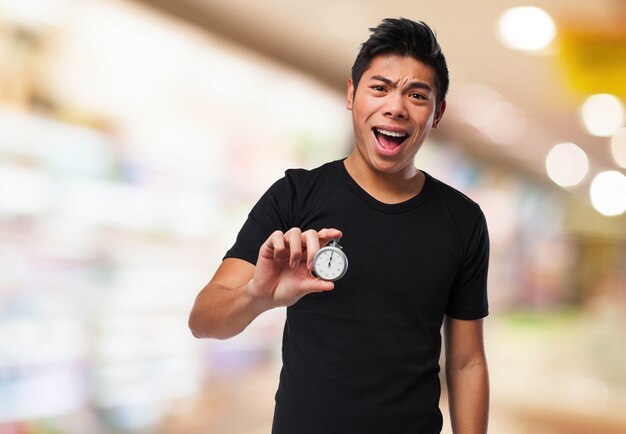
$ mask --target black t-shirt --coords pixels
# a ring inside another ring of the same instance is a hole
[[[283,338],[283,366],[276,398],[273,434],[371,434],[389,433],[433,434],[441,432],[442,418],[438,405],[440,396],[439,367],[442,322],[445,314],[458,319],[480,319],[488,314],[486,283],[489,251],[488,234],[484,216],[478,205],[456,190],[426,174],[426,182],[420,194],[402,203],[385,204],[372,197],[353,180],[340,159],[312,170],[290,170],[266,192],[250,213],[233,246],[225,255],[256,263],[260,246],[274,230],[338,228],[344,233],[340,242],[349,261],[348,273],[328,292],[309,294],[288,309]]]

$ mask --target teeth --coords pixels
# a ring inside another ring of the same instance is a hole
[[[396,132],[389,131],[378,128],[377,127],[376,131],[381,134],[392,137],[402,137],[406,136],[406,133]]]

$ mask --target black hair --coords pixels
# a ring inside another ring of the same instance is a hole
[[[376,56],[385,55],[392,55],[409,56],[433,68],[436,76],[437,104],[445,99],[449,84],[449,75],[446,60],[434,33],[428,25],[421,21],[417,22],[404,18],[385,18],[377,27],[369,29],[371,34],[367,41],[362,44],[351,71],[353,85],[355,92],[362,75]]]

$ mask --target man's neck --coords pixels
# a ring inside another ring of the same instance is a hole
[[[404,202],[419,194],[424,186],[425,176],[423,173],[413,166],[409,167],[405,170],[393,173],[387,173],[377,172],[361,159],[352,154],[343,161],[346,169],[355,182],[370,195],[381,202],[391,204]]]

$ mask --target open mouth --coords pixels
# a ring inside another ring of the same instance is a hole
[[[392,131],[380,128],[372,128],[378,142],[383,149],[388,150],[393,150],[400,146],[404,142],[408,136],[408,133],[403,131]]]

